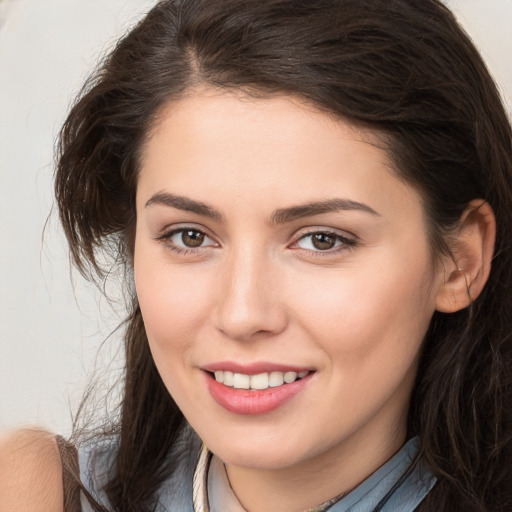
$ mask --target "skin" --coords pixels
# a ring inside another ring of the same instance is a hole
[[[406,440],[406,416],[422,342],[445,281],[446,264],[433,265],[419,193],[397,177],[375,134],[361,130],[288,96],[257,99],[223,91],[203,89],[165,107],[145,146],[137,192],[137,219],[134,264],[136,287],[154,360],[169,391],[205,444],[225,462],[230,482],[241,503],[250,511],[294,511],[311,507],[356,486],[395,453]],[[221,407],[209,394],[203,368],[221,360],[247,364],[262,361],[306,367],[315,371],[303,391],[270,413],[249,416],[236,414]],[[338,198],[368,207],[309,214],[279,223],[273,222],[277,210]],[[186,211],[158,200],[166,193],[206,204],[216,215],[201,211]],[[339,236],[333,249],[319,250],[312,243],[311,234],[321,232]],[[206,233],[202,245],[187,251],[180,227]]]
[[[17,511],[30,512],[64,512],[62,478],[62,467],[58,448],[53,434],[37,429],[25,429],[13,432],[4,432],[0,434],[0,511],[5,512]]]

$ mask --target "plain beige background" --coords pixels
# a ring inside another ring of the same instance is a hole
[[[119,36],[153,4],[153,0],[4,0],[0,4],[0,429],[35,423],[66,434],[71,427],[70,413],[77,405],[95,364],[102,368],[120,344],[119,334],[111,335],[97,359],[99,346],[123,317],[121,306],[109,304],[94,287],[75,274],[71,278],[66,249],[52,204],[53,146],[56,134],[71,101],[90,69]],[[512,111],[512,0],[447,0],[479,47],[498,83],[507,103],[508,111]],[[120,365],[114,361],[113,369]]]

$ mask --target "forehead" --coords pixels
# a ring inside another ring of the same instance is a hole
[[[262,195],[267,202],[273,197],[278,202],[289,204],[329,198],[334,191],[355,201],[361,201],[373,189],[375,193],[373,199],[378,204],[384,184],[397,198],[405,192],[412,194],[414,200],[419,199],[414,190],[398,178],[384,146],[383,138],[373,131],[356,126],[294,97],[284,96],[256,98],[240,93],[208,89],[191,93],[177,101],[171,102],[163,108],[143,148],[138,193],[140,200],[162,190],[199,199],[209,203],[213,200],[239,197],[256,201]]]
[[[215,88],[192,89],[180,99],[171,101],[161,108],[146,139],[142,154],[142,168],[154,154],[159,140],[167,134],[167,142],[172,144],[171,137],[179,138],[182,151],[193,149],[195,153],[218,152],[224,150],[227,155],[236,149],[233,143],[247,151],[251,151],[263,145],[273,151],[273,159],[285,154],[287,149],[304,145],[308,147],[314,146],[325,151],[337,140],[348,139],[372,146],[382,150],[378,156],[380,160],[391,168],[391,163],[388,158],[386,136],[375,129],[359,126],[321,109],[304,99],[297,96],[278,94],[263,96],[254,96],[244,92]],[[192,142],[193,140],[204,142],[200,148]],[[182,145],[185,140],[191,141],[192,145]],[[171,157],[170,152],[174,147],[169,146],[167,156]],[[212,145],[204,145],[208,140]],[[158,150],[164,149],[159,145]]]

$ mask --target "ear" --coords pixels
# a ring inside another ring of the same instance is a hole
[[[484,200],[478,199],[470,202],[461,217],[456,237],[450,244],[451,258],[446,258],[444,272],[444,280],[439,289],[436,298],[436,309],[441,312],[452,313],[466,307],[479,296],[489,276],[494,249],[496,226],[494,213],[490,205]]]

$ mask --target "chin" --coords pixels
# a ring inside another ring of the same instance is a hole
[[[228,465],[255,469],[276,470],[287,468],[295,465],[315,455],[312,448],[307,448],[304,442],[296,438],[291,440],[289,436],[282,436],[260,434],[255,436],[245,435],[236,436],[232,435],[225,435],[214,438],[205,439],[206,444],[210,450]]]
[[[275,447],[267,449],[263,449],[257,447],[250,449],[229,449],[213,452],[224,462],[229,465],[251,469],[270,470],[278,470],[287,468],[292,466],[300,461],[297,453],[284,453],[275,449]]]

